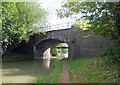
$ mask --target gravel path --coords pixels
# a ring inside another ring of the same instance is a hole
[[[62,63],[63,67],[62,65],[62,71],[58,80],[58,83],[70,83],[69,79],[68,78],[68,69],[67,65],[66,60],[63,60]]]

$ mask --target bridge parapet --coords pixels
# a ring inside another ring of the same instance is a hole
[[[72,26],[74,22],[67,22],[65,23],[61,23],[52,25],[48,25],[48,27],[46,31],[58,30],[71,28],[71,26]]]

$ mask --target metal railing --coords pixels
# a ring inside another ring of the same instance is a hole
[[[56,30],[64,29],[71,28],[71,25],[75,22],[68,22],[66,23],[62,23],[53,25],[49,25],[47,29],[47,31]]]

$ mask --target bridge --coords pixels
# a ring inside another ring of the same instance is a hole
[[[76,28],[72,26],[73,27],[70,27],[66,29],[62,29],[52,30],[45,32],[41,35],[37,34],[31,36],[29,42],[26,42],[28,43],[24,45],[24,49],[22,49],[20,50],[20,47],[19,47],[19,51],[21,51],[25,52],[28,55],[35,58],[35,59],[39,59],[43,58],[44,52],[49,48],[56,44],[60,43],[64,43],[68,44],[68,58],[70,59],[74,59],[84,57],[95,57],[99,55],[100,55],[103,50],[103,48],[106,44],[110,46],[113,46],[114,42],[115,41],[110,40],[110,38],[105,38],[99,35],[87,37],[90,33],[91,35],[90,31],[89,33],[82,30],[78,28]]]

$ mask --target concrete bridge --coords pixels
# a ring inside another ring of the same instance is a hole
[[[22,49],[20,49],[28,55],[33,57],[34,55],[34,58],[38,59],[39,58],[43,58],[43,55],[46,50],[52,46],[59,43],[63,43],[63,42],[68,44],[68,58],[71,59],[79,58],[84,57],[95,57],[99,55],[103,51],[103,47],[107,44],[108,45],[113,46],[113,43],[115,43],[108,38],[105,38],[101,36],[97,35],[98,36],[93,36],[87,37],[90,33],[82,31],[82,30],[78,28],[79,29],[77,29],[73,27],[71,27],[71,28],[59,30],[56,30],[45,32],[46,33],[42,35],[36,34],[31,36],[29,42],[25,45],[28,45]]]

